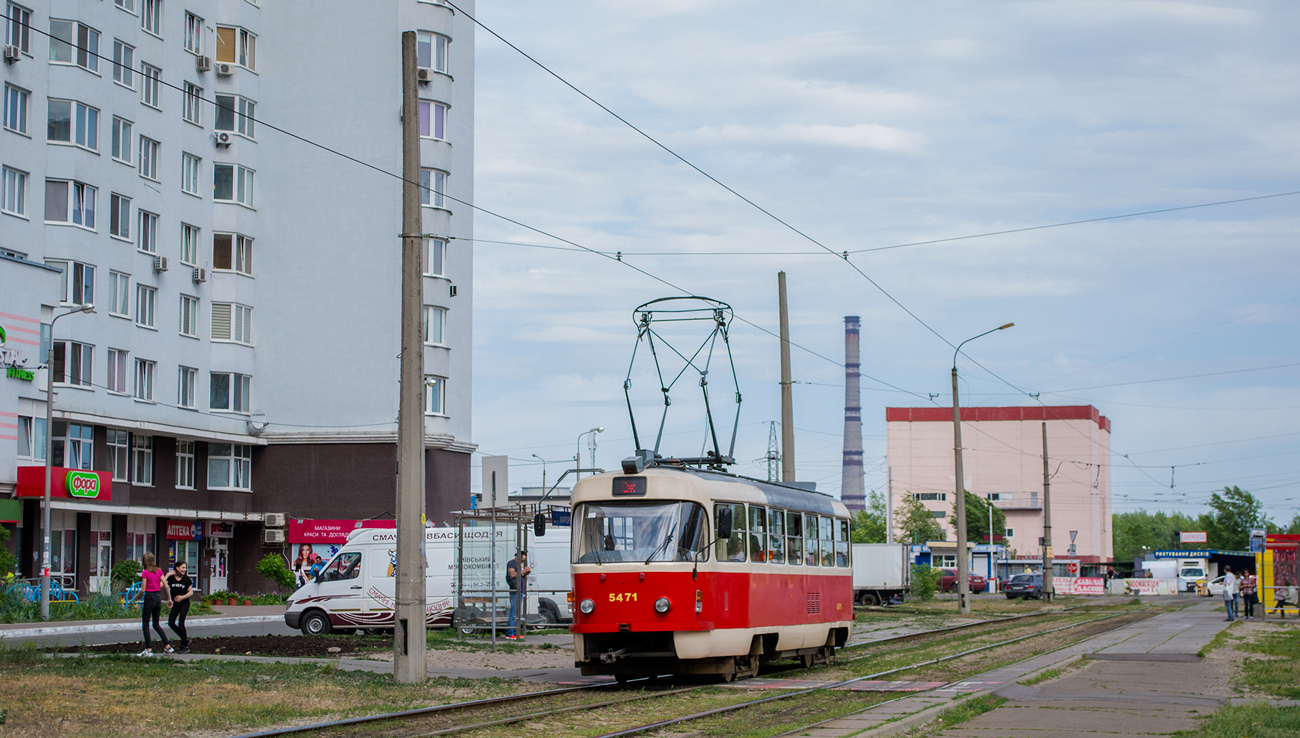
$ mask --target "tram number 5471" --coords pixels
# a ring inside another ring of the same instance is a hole
[[[608,596],[610,602],[633,602],[637,601],[637,592],[630,592],[628,593],[610,593]]]

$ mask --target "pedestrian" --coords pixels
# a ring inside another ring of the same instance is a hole
[[[1225,574],[1223,578],[1223,596],[1225,608],[1227,615],[1225,620],[1231,622],[1235,620],[1236,598],[1237,583],[1236,578],[1230,567],[1225,565],[1224,568]]]
[[[1247,570],[1243,578],[1240,586],[1245,612],[1244,619],[1254,619],[1255,615],[1255,607],[1258,603],[1258,585],[1256,576],[1252,570]]]
[[[325,565],[323,558],[320,554],[314,554],[314,560],[310,568],[310,576],[312,581],[318,581],[321,573]]]
[[[140,574],[144,594],[142,604],[142,628],[145,647],[139,656],[147,657],[153,655],[151,634],[149,629],[151,619],[153,629],[157,632],[163,644],[165,653],[173,653],[173,649],[170,645],[159,620],[163,593],[162,583],[164,575],[162,570],[157,565],[153,552],[145,552],[142,558],[142,570]]]
[[[506,577],[510,592],[510,602],[506,638],[513,640],[520,637],[517,633],[517,623],[521,602],[526,593],[526,579],[531,570],[527,563],[527,551],[519,550],[513,560],[507,563]]]
[[[167,575],[166,580],[172,604],[168,620],[169,627],[180,638],[180,646],[177,653],[190,653],[190,642],[188,638],[185,623],[191,604],[193,592],[193,580],[187,576],[187,563],[182,561],[175,564],[173,571]]]

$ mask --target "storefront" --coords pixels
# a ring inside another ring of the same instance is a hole
[[[229,589],[230,542],[234,535],[234,524],[230,522],[214,521],[206,523],[205,547],[207,564],[207,586],[203,591],[208,592],[223,591]]]
[[[200,521],[169,520],[166,527],[167,549],[167,561],[159,564],[165,566],[174,566],[183,563],[187,564],[189,575],[194,582],[193,588],[210,591],[205,585],[207,579],[199,567],[201,547],[203,543],[203,525]]]
[[[90,514],[91,529],[85,532],[89,540],[85,542],[91,554],[83,573],[78,566],[79,543],[78,538],[79,521],[77,512],[60,508],[60,501],[110,503],[112,498],[112,481],[110,473],[51,466],[50,552],[50,577],[66,588],[76,590],[81,579],[88,579],[91,591],[108,591],[107,577],[111,566],[111,542],[101,561],[100,531],[93,529],[97,515],[102,527],[111,516],[107,512]],[[17,498],[22,499],[43,499],[45,490],[45,466],[26,466],[17,468]],[[38,557],[43,541],[38,539],[33,555]],[[40,575],[40,562],[38,558],[33,569]],[[41,535],[38,518],[37,534]]]

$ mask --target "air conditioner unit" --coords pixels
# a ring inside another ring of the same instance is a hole
[[[212,67],[212,59],[207,56],[198,56],[196,59],[196,71],[201,73],[210,71]]]
[[[19,47],[11,45],[6,45],[4,48],[4,60],[6,63],[13,64],[20,60],[21,54]]]
[[[204,548],[209,549],[213,549],[217,548],[217,538],[207,537],[206,536]]]
[[[192,274],[192,278],[195,283],[202,283],[206,281],[207,277],[207,270],[199,267],[195,267]]]
[[[267,544],[284,544],[286,541],[286,531],[282,529],[274,529],[268,528],[263,530],[263,542]]]
[[[265,513],[263,523],[266,528],[284,528],[286,521],[286,515],[283,513]]]
[[[153,270],[157,273],[168,271],[168,257],[156,256],[153,261]]]
[[[417,68],[417,78],[420,83],[428,83],[433,77],[433,71],[428,68]]]
[[[234,72],[234,68],[232,64],[228,63],[216,63],[216,72],[218,76],[231,76]]]
[[[227,132],[215,132],[212,137],[216,146],[219,148],[226,148],[230,146],[232,142],[231,134]]]

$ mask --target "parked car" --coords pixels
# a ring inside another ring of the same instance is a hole
[[[1021,574],[1013,576],[1003,587],[1007,599],[1022,598],[1027,598],[1041,599],[1043,595],[1043,577],[1038,574]]]
[[[943,569],[940,581],[940,588],[942,592],[947,593],[957,590],[957,571],[949,569]],[[982,593],[988,590],[988,583],[984,576],[973,574],[968,574],[969,591],[972,593]]]
[[[1205,586],[1205,596],[1222,598],[1224,589],[1224,583],[1225,576],[1220,576],[1209,581]]]

